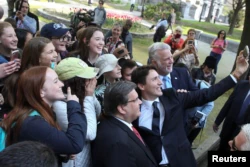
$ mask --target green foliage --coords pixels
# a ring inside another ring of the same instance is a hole
[[[119,3],[117,4],[121,3],[121,0],[109,0],[113,3]]]
[[[245,17],[244,12],[246,11],[240,10],[237,16],[236,17],[236,22],[235,27],[238,28],[243,26]],[[230,10],[228,14],[229,20],[229,24],[231,24],[234,12],[233,10]]]
[[[170,2],[166,2],[168,3],[159,3],[155,5],[150,5],[152,4],[146,5],[146,8],[144,12],[144,15],[146,19],[157,21],[160,19],[161,19],[162,13],[165,13],[167,17],[171,13],[171,9],[174,8],[176,12],[175,11],[176,15],[176,20],[180,20],[181,12],[180,12],[178,4],[172,3]]]

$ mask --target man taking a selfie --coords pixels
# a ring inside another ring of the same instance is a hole
[[[17,28],[25,29],[32,33],[33,34],[37,33],[36,32],[37,27],[37,23],[35,19],[29,16],[28,15],[29,7],[29,3],[26,1],[18,1],[20,2],[16,4],[18,5],[17,8],[16,15],[14,17],[15,20],[16,18]]]

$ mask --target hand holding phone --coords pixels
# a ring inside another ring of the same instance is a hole
[[[246,45],[243,51],[243,55],[246,59],[249,55],[249,49],[248,45]]]
[[[193,45],[194,44],[193,40],[188,40],[188,45]]]

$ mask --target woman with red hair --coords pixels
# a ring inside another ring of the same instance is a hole
[[[61,131],[55,120],[51,107],[54,101],[66,99],[61,88],[65,85],[59,80],[55,71],[50,68],[43,66],[33,67],[22,73],[18,82],[17,97],[16,103],[13,109],[2,122],[2,126],[6,133],[6,146],[8,146],[21,141],[37,141],[47,145],[53,150],[58,157],[60,163],[68,156],[63,156],[63,160],[61,158],[61,154],[67,155],[76,154],[80,152],[83,149],[86,133],[87,124],[85,115],[81,111],[81,107],[76,96],[71,94],[71,90],[68,88],[67,103],[67,110],[69,125],[66,132]]]

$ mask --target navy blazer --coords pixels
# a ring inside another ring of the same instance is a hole
[[[215,123],[219,126],[223,121],[225,119],[220,135],[221,138],[227,142],[228,141],[235,137],[235,130],[237,130],[240,125],[238,125],[236,124],[236,120],[241,109],[242,103],[243,105],[244,100],[248,93],[250,88],[250,85],[248,80],[244,80],[244,81],[239,82],[232,93],[227,101],[219,113],[215,121]],[[250,119],[248,116],[248,114],[250,111],[249,107],[248,107],[243,124],[248,123],[250,123]]]
[[[189,74],[185,68],[175,67],[173,67],[173,71],[170,73],[171,79],[172,87],[176,89],[184,89],[190,91],[194,91],[199,90],[199,89],[192,80],[192,78]]]
[[[235,85],[235,83],[232,78],[229,76],[207,89],[203,89],[198,91],[193,91],[186,93],[177,93],[175,89],[167,89],[163,90],[163,95],[159,98],[165,110],[165,116],[161,136],[154,134],[154,132],[144,127],[138,127],[138,119],[134,123],[135,126],[137,126],[142,136],[148,145],[152,152],[158,164],[161,162],[162,158],[161,154],[161,150],[162,146],[163,146],[168,158],[171,167],[195,167],[197,166],[190,144],[188,140],[184,129],[184,125],[183,118],[185,111],[185,109],[196,106],[200,106],[210,101],[214,100]]]
[[[158,166],[153,156],[148,147],[144,145],[141,141],[133,132],[129,127],[120,121],[113,117],[107,116],[103,118],[97,128],[97,134],[96,138],[93,142],[91,147],[92,153],[93,167],[158,167]]]

